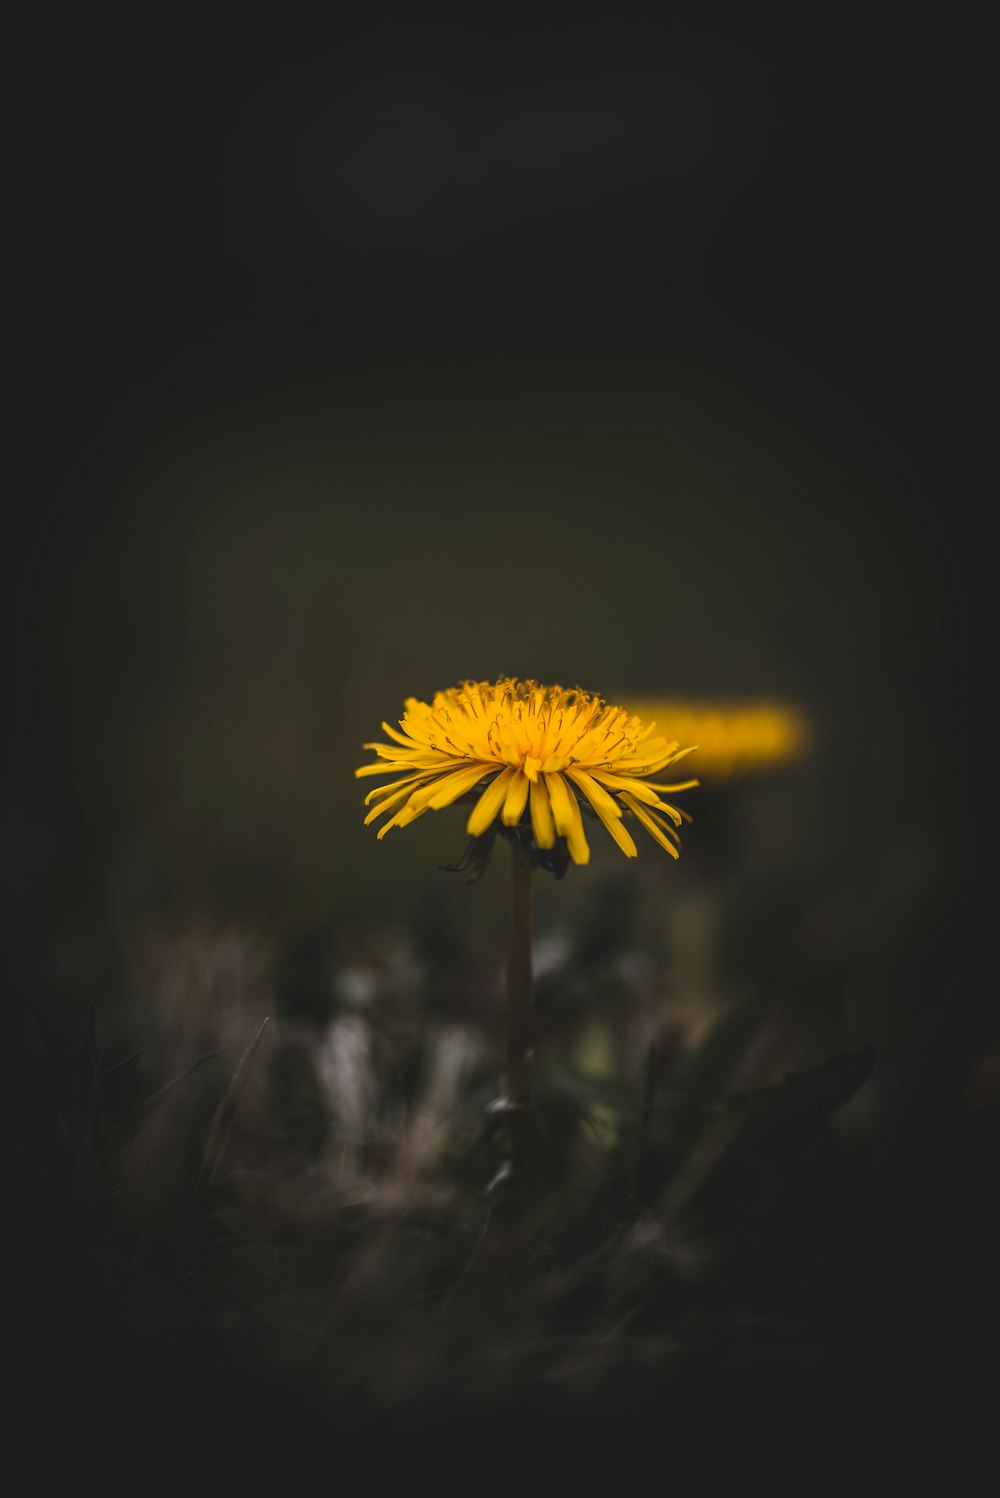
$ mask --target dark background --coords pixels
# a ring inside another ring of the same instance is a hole
[[[12,992],[73,1033],[90,1004],[122,1005],[122,931],[147,916],[244,923],[280,941],[301,925],[405,919],[421,872],[452,852],[459,827],[376,843],[360,824],[352,767],[382,718],[464,675],[525,674],[616,692],[781,696],[803,704],[823,727],[826,754],[806,796],[802,837],[830,838],[830,862],[916,869],[912,922],[888,943],[905,1010],[909,1068],[879,1252],[901,1274],[890,1325],[918,1294],[949,1357],[985,1316],[983,1172],[995,1167],[984,1111],[968,1106],[970,1081],[995,1053],[996,1024],[975,959],[982,800],[973,780],[971,717],[981,659],[974,571],[981,491],[963,468],[975,398],[976,145],[960,82],[973,40],[882,24],[627,27],[622,23],[444,32],[422,22],[182,25],[165,17],[102,26],[88,18],[24,40],[13,237],[23,256],[17,282],[18,467],[5,555],[11,767],[6,798]],[[855,1019],[845,1047],[872,1039]]]

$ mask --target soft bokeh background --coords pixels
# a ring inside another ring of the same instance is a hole
[[[945,665],[946,627],[926,538],[890,489],[829,433],[805,430],[748,389],[692,360],[580,356],[369,362],[324,378],[283,378],[252,396],[220,390],[210,410],[171,410],[114,477],[47,579],[45,652],[53,721],[89,868],[97,852],[106,898],[124,911],[161,906],[228,919],[315,922],[344,907],[353,921],[404,909],[408,895],[463,838],[457,813],[380,846],[362,826],[353,771],[384,718],[399,721],[405,697],[505,671],[624,696],[784,697],[815,718],[823,751],[808,774],[826,787],[813,812],[826,859],[855,847],[870,866],[890,828],[915,820],[923,786],[934,783],[946,809],[954,801],[953,772],[943,755],[938,682]],[[936,881],[952,855],[947,817],[934,842],[911,851]]]
[[[33,172],[32,340],[25,357],[33,463],[18,504],[21,540],[8,551],[15,765],[8,802],[13,974],[19,993],[75,1038],[91,1007],[115,1056],[149,1042],[147,942],[240,939],[276,960],[316,940],[346,969],[407,938],[472,949],[488,974],[502,959],[507,885],[494,868],[472,889],[439,870],[465,846],[457,810],[376,843],[352,771],[407,697],[501,671],[623,696],[784,700],[808,715],[815,740],[802,762],[695,791],[679,865],[646,841],[633,868],[595,833],[592,868],[538,884],[538,936],[571,940],[604,898],[625,888],[667,1002],[688,986],[709,1019],[765,981],[781,995],[782,1037],[764,1078],[875,1044],[883,1063],[844,1131],[861,1143],[935,1139],[947,1155],[971,1111],[997,1105],[988,1013],[968,996],[965,916],[972,867],[966,737],[970,680],[969,499],[946,476],[950,321],[935,231],[949,191],[921,81],[930,57],[919,38],[865,37],[672,27],[629,39],[581,26],[568,35],[429,37],[422,26],[273,35],[243,23],[239,34],[116,35],[117,66],[91,33],[48,48]]]

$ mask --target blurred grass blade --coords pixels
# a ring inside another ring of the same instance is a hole
[[[698,1050],[685,1057],[679,1058],[675,1070],[675,1083],[692,1103],[702,1106],[712,1105],[725,1093],[733,1076],[772,1007],[772,996],[763,991],[740,1002],[714,1026]]]
[[[669,1079],[656,1081],[655,1069],[647,1070],[646,1087],[638,1123],[635,1162],[630,1167],[636,1199],[649,1203],[657,1197],[671,1178],[686,1171],[686,1163],[705,1134],[711,1131],[738,1068],[771,1010],[771,995],[762,992],[745,999],[717,1023],[697,1051],[676,1058]]]
[[[103,1081],[142,1056],[147,1054],[154,1049],[153,1045],[149,1044],[134,1051],[101,1071],[98,1078]]]
[[[807,1151],[831,1113],[845,1105],[870,1078],[878,1060],[875,1048],[870,1044],[861,1051],[836,1056],[804,1073],[787,1073],[783,1083],[731,1095],[697,1143],[681,1172],[671,1183],[660,1203],[661,1209],[675,1215],[728,1166],[731,1180],[734,1164],[761,1173]]]
[[[121,1121],[122,1126],[139,1113],[164,1096],[208,1062],[232,1049],[232,1046],[225,1046],[204,1054],[183,1071],[138,1103]]]
[[[214,1115],[209,1129],[199,1181],[199,1189],[208,1182],[212,1181],[224,1154],[241,1100],[244,1094],[256,1054],[265,1028],[269,1021],[269,1016],[264,1017],[240,1059],[227,1092]]]

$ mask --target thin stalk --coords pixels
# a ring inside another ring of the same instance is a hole
[[[530,849],[516,837],[511,840],[512,868],[510,923],[506,990],[507,1014],[505,1091],[508,1105],[513,1108],[527,1108],[530,1104],[530,1062],[532,971],[532,857]]]

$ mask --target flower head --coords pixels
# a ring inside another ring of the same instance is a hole
[[[398,730],[383,721],[382,728],[393,742],[365,744],[379,759],[356,770],[356,776],[390,775],[396,778],[368,793],[366,825],[389,811],[393,813],[377,832],[380,839],[393,827],[408,825],[428,810],[439,810],[478,790],[466,828],[471,837],[482,836],[496,820],[509,829],[528,819],[537,847],[549,850],[562,835],[574,862],[585,865],[590,855],[580,807],[593,811],[627,857],[636,857],[636,846],[622,819],[628,812],[675,858],[680,850],[677,829],[688,816],[660,797],[698,785],[697,779],[668,784],[651,780],[693,750],[654,734],[656,725],[585,691],[502,677],[493,683],[467,681],[435,695],[431,704],[409,697]]]

